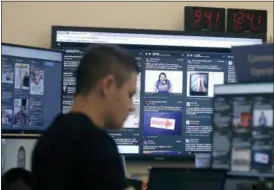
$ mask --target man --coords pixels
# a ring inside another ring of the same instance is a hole
[[[108,135],[104,129],[120,129],[130,112],[134,111],[132,98],[136,90],[136,81],[139,68],[135,59],[119,48],[112,46],[104,46],[102,45],[91,49],[83,56],[76,72],[76,92],[73,104],[71,110],[68,114],[60,114],[53,122],[46,132],[42,135],[34,149],[32,157],[32,170],[35,180],[35,189],[40,190],[121,190],[125,187],[125,175],[116,144],[112,138]]]

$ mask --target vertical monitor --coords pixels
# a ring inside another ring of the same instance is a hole
[[[124,129],[117,131],[108,131],[117,143],[120,153],[126,155],[128,159],[131,156],[140,159],[146,157],[150,157],[158,159],[166,159],[170,157],[176,157],[190,155],[197,153],[211,153],[211,123],[213,88],[215,84],[234,83],[236,79],[233,62],[233,58],[230,54],[230,46],[241,45],[262,44],[263,38],[220,37],[184,35],[180,32],[151,31],[141,30],[113,29],[72,27],[59,27],[57,26],[52,28],[52,47],[64,51],[63,93],[62,112],[67,113],[70,109],[75,91],[75,71],[82,55],[88,47],[98,43],[105,44],[117,44],[127,50],[130,54],[136,58],[141,69],[137,82],[137,93],[133,98],[133,102],[135,106],[135,111],[131,113],[124,123]]]
[[[56,51],[45,49],[41,49],[2,43],[1,62],[1,90],[2,94],[1,99],[1,115],[2,133],[40,133],[47,128],[50,123],[61,111],[62,95],[61,96],[62,81],[63,55],[61,51]]]
[[[274,166],[273,157],[274,153],[273,134],[273,83],[257,83],[255,84],[235,84],[215,86],[214,108],[213,121],[213,134],[212,167],[227,169],[231,175],[241,175],[263,177],[273,177]]]

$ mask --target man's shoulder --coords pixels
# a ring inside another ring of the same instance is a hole
[[[61,132],[62,130],[65,132],[86,132],[91,131],[100,133],[102,130],[97,127],[85,114],[79,113],[69,113],[65,114],[59,114],[53,121],[50,125],[48,129],[48,131],[53,131],[57,130]]]
[[[90,149],[95,150],[100,149],[103,153],[103,150],[108,152],[108,150],[112,151],[114,149],[107,149],[111,147],[117,148],[113,139],[103,130],[94,125],[92,121],[86,116],[81,114],[60,114],[52,123],[45,133],[40,137],[36,146],[36,149],[43,149],[46,147],[52,150],[63,149],[67,147],[75,147],[78,151]]]
[[[84,141],[92,142],[97,141],[102,141],[109,142],[113,140],[105,131],[94,124],[86,115],[79,113],[70,113],[66,114],[61,114],[56,117],[54,121],[53,121],[44,135],[49,137],[55,136],[59,138],[64,138],[69,139],[78,138]]]
[[[61,124],[59,125],[65,124],[69,125],[82,124],[88,124],[92,125],[92,123],[90,119],[84,114],[80,113],[67,113],[65,114],[59,114],[54,120],[51,125],[52,127],[52,125]]]

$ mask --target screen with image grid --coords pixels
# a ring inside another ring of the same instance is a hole
[[[219,86],[215,86],[215,89],[213,123],[213,136],[212,165],[213,168],[220,168],[229,170],[229,174],[234,175],[240,175],[268,177],[273,177],[274,166],[273,157],[274,153],[273,134],[273,83],[265,83],[263,84],[239,84]]]
[[[9,132],[14,133],[22,132],[23,131],[29,133],[40,133],[46,129],[51,122],[61,110],[62,94],[61,96],[62,80],[63,54],[61,51],[57,51],[7,44],[2,44],[1,71],[2,75],[1,80],[1,90],[2,94],[1,101],[1,121],[2,127],[1,129],[3,133]]]

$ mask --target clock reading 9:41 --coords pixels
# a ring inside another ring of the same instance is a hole
[[[219,32],[224,32],[225,30],[225,9],[223,8],[217,8],[197,7],[185,7],[185,31],[198,31]]]

